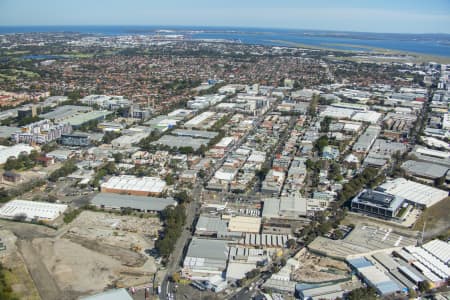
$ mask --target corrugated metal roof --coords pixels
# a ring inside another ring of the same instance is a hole
[[[366,267],[373,266],[373,265],[370,261],[363,257],[359,257],[361,258],[348,259],[347,261],[352,267],[357,269]]]
[[[395,282],[391,281],[387,281],[383,282],[376,284],[376,288],[379,292],[382,295],[386,295],[394,293],[401,290],[401,289]]]
[[[447,264],[449,264],[450,260],[450,243],[435,239],[423,245],[422,247],[430,253],[442,261]]]
[[[393,270],[397,268],[399,266],[397,262],[391,257],[388,255],[384,253],[377,253],[372,255],[373,257],[374,258],[386,268],[389,270]]]
[[[418,276],[407,267],[406,266],[403,266],[399,267],[399,270],[411,280],[416,283],[416,282],[420,282],[423,281],[423,278]]]
[[[128,207],[135,209],[144,210],[157,211],[161,211],[170,205],[176,206],[177,202],[172,198],[162,198],[141,196],[125,195],[116,194],[112,193],[100,193],[95,196],[91,201],[91,203],[97,206],[104,206],[108,208],[113,208],[118,209]]]

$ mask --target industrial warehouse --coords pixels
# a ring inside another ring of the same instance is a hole
[[[45,202],[41,202],[21,200],[13,200],[3,205],[0,209],[0,218],[13,219],[22,219],[28,221],[36,220],[37,221],[52,221],[64,213],[68,206],[64,204],[56,204]]]
[[[162,194],[166,189],[166,185],[165,181],[155,177],[139,177],[128,175],[122,175],[120,176],[115,176],[109,179],[108,181],[101,184],[101,192],[108,193],[124,194],[140,196],[158,196]]]
[[[143,212],[160,212],[170,205],[175,206],[178,204],[173,198],[161,198],[141,196],[128,195],[124,195],[112,193],[99,193],[91,200],[91,204],[97,207],[102,209],[113,210],[121,210],[126,208],[130,208],[136,211]]]
[[[445,285],[450,277],[450,269],[449,265],[450,257],[450,244],[440,240],[433,240],[421,246],[408,246],[392,251],[382,251],[377,253],[356,258],[348,258],[347,261],[350,265],[363,280],[366,283],[376,289],[381,296],[386,296],[398,292],[405,292],[410,289],[417,290],[420,284],[426,281],[431,283],[433,287],[439,287]]]

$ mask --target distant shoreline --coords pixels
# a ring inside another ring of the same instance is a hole
[[[40,33],[95,34],[114,36],[118,35],[153,34],[181,34],[190,39],[207,39],[239,41],[245,44],[258,44],[267,46],[300,45],[311,48],[344,51],[356,51],[366,49],[379,49],[386,51],[442,58],[450,58],[450,34],[414,34],[392,33],[372,33],[337,31],[264,28],[180,26],[0,26],[0,34]]]

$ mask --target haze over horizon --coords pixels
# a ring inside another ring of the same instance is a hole
[[[187,26],[276,28],[318,30],[390,33],[450,33],[450,0],[432,0],[428,1],[410,0],[386,1],[388,0],[369,1],[345,0],[341,1],[317,0],[313,2],[300,0],[286,0],[281,3],[265,0],[250,0],[243,2],[231,0],[224,3],[216,1],[199,0],[194,3],[180,0],[172,0],[154,3],[144,0],[134,0],[132,6],[128,1],[112,0],[99,0],[94,2],[87,0],[69,1],[43,0],[39,1],[23,0],[1,0],[0,5],[0,26],[106,26],[110,25],[127,26]]]

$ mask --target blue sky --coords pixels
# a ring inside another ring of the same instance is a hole
[[[178,25],[252,27],[363,31],[368,32],[435,33],[450,33],[450,0],[274,0],[270,1],[266,0],[164,0],[160,1],[150,0],[0,0],[0,26],[43,25]]]

